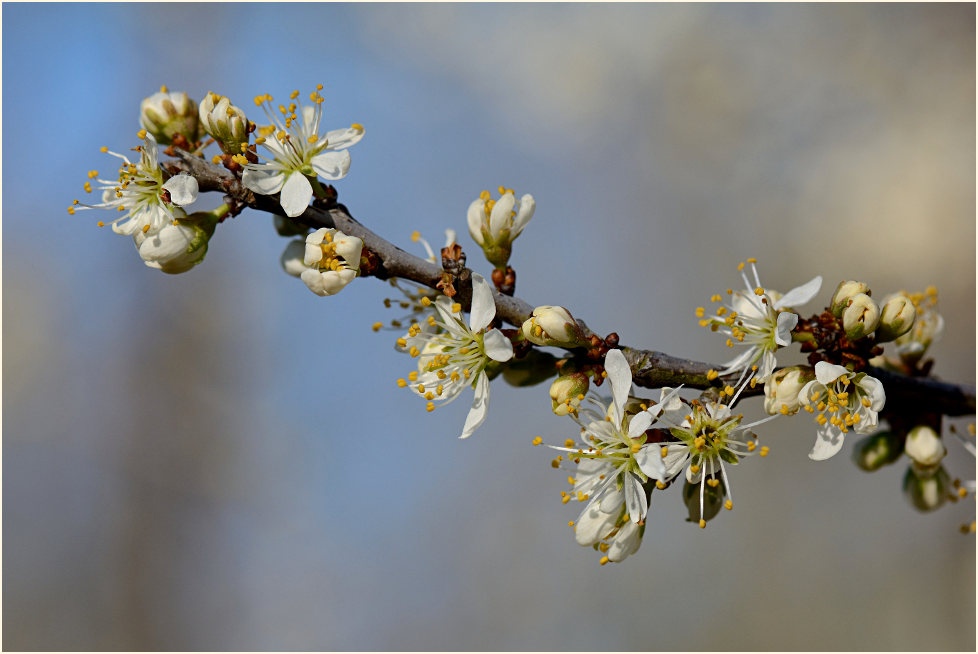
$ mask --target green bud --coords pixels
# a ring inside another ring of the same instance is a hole
[[[889,431],[884,431],[866,437],[858,441],[853,452],[853,459],[857,466],[868,473],[874,471],[897,460],[903,452],[900,436]]]
[[[273,216],[273,224],[276,231],[280,236],[287,237],[301,236],[304,237],[309,233],[309,227],[298,222],[277,214]]]
[[[841,318],[843,311],[848,305],[848,301],[852,296],[862,293],[872,295],[868,285],[857,281],[842,281],[838,286],[832,298],[830,305],[830,309],[833,315],[837,318]]]
[[[521,358],[511,360],[503,365],[502,377],[509,385],[517,387],[527,387],[539,384],[554,376],[557,358],[547,352],[534,349]]]
[[[551,385],[549,392],[552,402],[552,411],[559,416],[564,416],[575,412],[589,389],[589,378],[585,373],[576,372],[558,377]]]
[[[683,499],[688,511],[687,522],[698,522],[702,528],[710,520],[716,517],[724,506],[726,493],[725,486],[722,480],[714,488],[707,484],[703,488],[704,482],[693,484],[686,480],[683,489]],[[700,509],[700,498],[701,486],[703,493],[703,511],[701,516]]]
[[[163,145],[170,145],[176,134],[181,134],[191,143],[198,139],[198,109],[196,103],[183,92],[167,92],[163,86],[163,90],[143,100],[140,107],[140,122],[143,128],[153,135],[157,142]]]
[[[890,296],[885,300],[881,309],[881,317],[880,324],[876,331],[876,342],[886,342],[894,340],[912,329],[916,316],[916,310],[910,298],[902,294],[896,294]]]
[[[215,138],[224,152],[231,155],[242,154],[249,141],[248,126],[248,121],[243,111],[239,108],[231,104],[228,98],[215,93],[209,92],[200,104],[199,115],[201,128],[209,135]]]
[[[844,309],[842,315],[843,328],[849,340],[854,341],[862,338],[873,332],[880,324],[880,309],[868,294],[860,293],[852,296],[847,300],[847,305]]]
[[[912,467],[907,470],[903,483],[903,490],[906,498],[918,511],[929,512],[938,509],[948,501],[950,481],[949,476],[943,467],[938,468],[935,472],[929,475],[923,475]]]

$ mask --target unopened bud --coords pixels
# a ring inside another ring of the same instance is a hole
[[[172,144],[174,136],[181,134],[191,143],[197,140],[198,134],[198,109],[196,103],[183,92],[167,92],[161,91],[143,100],[140,106],[140,122],[143,128],[153,135],[157,142],[164,145]]]
[[[800,392],[805,385],[815,378],[814,370],[807,366],[795,366],[776,371],[766,380],[764,388],[765,398],[764,407],[766,412],[771,415],[781,414],[790,415],[797,413],[802,404]]]
[[[216,221],[210,212],[201,212],[177,219],[172,223],[164,226],[158,233],[148,236],[138,231],[133,238],[140,256],[147,266],[169,274],[177,274],[186,272],[205,259],[210,238],[213,234]]]
[[[588,391],[589,387],[589,378],[585,373],[577,372],[558,377],[551,385],[549,392],[552,402],[552,410],[556,415],[564,416],[576,411],[581,401]]]
[[[948,500],[950,481],[949,476],[942,466],[935,473],[928,475],[922,475],[912,467],[907,470],[903,483],[903,489],[906,499],[919,511],[928,512],[938,509]]]
[[[309,232],[309,227],[298,222],[287,218],[276,213],[273,217],[273,225],[276,231],[279,235],[284,237],[301,236],[304,238]]]
[[[199,110],[200,125],[203,130],[217,141],[224,152],[231,155],[243,153],[242,146],[246,146],[249,140],[248,131],[248,122],[244,113],[241,109],[231,104],[228,98],[209,91],[200,105]]]
[[[857,466],[868,473],[874,471],[897,460],[903,452],[900,436],[889,431],[884,431],[866,437],[860,440],[856,445],[853,452],[853,459]]]
[[[868,294],[860,293],[848,298],[848,304],[842,314],[842,322],[847,338],[852,341],[860,339],[871,333],[880,325],[880,309]]]
[[[842,281],[838,286],[832,298],[830,305],[830,309],[833,315],[837,318],[841,318],[844,310],[848,305],[848,300],[855,295],[862,293],[869,295],[871,294],[869,286],[861,282],[855,281]]]
[[[568,310],[562,307],[546,305],[535,308],[531,318],[525,321],[522,326],[522,332],[525,338],[535,344],[543,346],[553,346],[569,348],[584,345],[585,341],[583,332]]]
[[[908,432],[905,447],[905,452],[918,467],[918,472],[925,472],[937,466],[946,454],[946,449],[939,435],[931,428],[925,425],[920,425],[915,427]]]
[[[513,190],[500,187],[501,197],[497,200],[492,200],[488,191],[484,191],[479,198],[471,203],[467,212],[467,220],[470,233],[474,241],[482,247],[487,260],[498,268],[505,268],[511,253],[512,243],[520,234],[534,214],[535,202],[531,194],[524,194],[517,203]]]
[[[881,309],[881,315],[880,324],[876,331],[876,342],[886,342],[894,340],[909,331],[913,326],[916,316],[916,310],[910,298],[902,294],[894,294],[885,299]]]

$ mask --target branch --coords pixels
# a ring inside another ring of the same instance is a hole
[[[312,228],[329,227],[361,239],[365,247],[378,256],[381,265],[371,274],[381,279],[404,278],[434,289],[441,280],[443,271],[441,267],[402,250],[362,225],[341,204],[328,210],[314,205],[293,220]],[[919,406],[925,411],[954,416],[975,414],[975,389],[973,385],[960,385],[941,382],[932,378],[906,376],[870,367],[867,371],[883,383],[889,402],[901,407]],[[720,365],[678,358],[660,352],[621,346],[622,351],[632,370],[634,384],[648,388],[684,385],[691,388],[704,389],[737,382],[737,375],[707,380],[708,371],[722,369]],[[227,170],[177,148],[176,153],[180,160],[163,162],[163,166],[171,175],[186,171],[197,179],[200,191],[218,191],[240,204],[269,213],[283,215],[277,196],[257,195],[243,186],[237,178]],[[517,327],[530,317],[534,307],[519,298],[501,294],[494,289],[497,316]],[[466,269],[456,280],[457,300],[467,308],[471,299],[470,271]],[[745,388],[743,396],[763,394],[763,385]],[[579,321],[587,336],[593,334],[583,322]]]

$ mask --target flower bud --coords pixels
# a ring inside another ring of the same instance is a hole
[[[163,90],[143,100],[140,107],[140,122],[143,128],[153,135],[158,143],[166,145],[171,144],[176,134],[181,134],[191,143],[197,140],[198,134],[198,111],[196,103],[183,92],[170,92]]]
[[[279,236],[288,237],[300,236],[304,238],[309,232],[309,227],[298,222],[277,214],[273,215],[273,225]]]
[[[552,411],[559,416],[564,416],[575,412],[589,389],[589,378],[585,373],[577,372],[558,377],[551,385],[549,392],[552,402]]]
[[[585,344],[584,334],[568,310],[562,307],[545,305],[535,308],[531,318],[525,321],[522,326],[522,332],[525,338],[535,344],[543,346],[555,346],[568,348],[575,347]]]
[[[300,277],[310,290],[321,296],[335,295],[353,280],[358,274],[363,243],[361,239],[347,235],[335,229],[321,228],[306,236],[303,263],[308,268],[300,273]]]
[[[176,219],[175,223],[168,224],[155,234],[150,236],[138,231],[133,238],[138,251],[147,266],[172,275],[188,271],[203,260],[207,252],[209,240],[213,234],[216,221],[209,212],[200,212],[190,216]]]
[[[902,294],[894,294],[885,299],[881,311],[880,324],[876,331],[876,342],[886,342],[894,340],[909,331],[913,326],[916,316],[916,310],[910,298]]]
[[[199,115],[201,128],[209,135],[216,139],[223,151],[227,154],[241,154],[249,141],[248,129],[248,122],[243,111],[239,108],[231,104],[228,98],[215,93],[209,92],[200,104]]]
[[[764,386],[765,399],[764,406],[766,412],[771,415],[779,414],[790,415],[797,413],[801,406],[800,392],[805,385],[815,378],[814,370],[807,366],[794,366],[777,371],[769,377]]]
[[[903,452],[901,440],[898,435],[888,431],[883,431],[861,439],[856,445],[853,452],[853,459],[857,466],[868,473],[874,471],[897,460]]]
[[[531,349],[525,356],[506,362],[503,367],[502,374],[503,379],[510,385],[516,387],[527,387],[536,385],[548,380],[554,376],[557,358],[551,354],[538,349]]]
[[[912,467],[907,470],[903,483],[903,489],[906,499],[919,511],[928,512],[938,509],[948,500],[950,480],[946,471],[941,466],[935,473],[928,475],[922,475]]]
[[[852,341],[860,339],[871,333],[880,325],[880,309],[868,294],[858,293],[848,299],[848,304],[842,312],[842,322],[847,338]]]
[[[500,199],[493,201],[488,191],[483,191],[479,198],[471,203],[467,212],[467,220],[470,233],[474,241],[481,246],[488,261],[498,268],[505,268],[511,253],[512,242],[517,238],[532,217],[535,210],[535,202],[531,194],[524,194],[517,204],[513,190],[500,187]]]
[[[939,435],[932,429],[925,425],[919,425],[909,431],[905,445],[905,452],[918,467],[918,471],[926,471],[932,469],[938,465],[946,454],[946,449]]]
[[[848,305],[848,300],[855,295],[862,293],[869,295],[871,294],[869,287],[864,283],[856,281],[842,281],[838,286],[832,298],[830,305],[830,309],[833,315],[837,318],[841,318],[844,310]]]

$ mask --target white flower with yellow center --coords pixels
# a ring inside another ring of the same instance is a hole
[[[302,106],[301,102],[296,103],[300,92],[294,91],[290,96],[290,104],[278,106],[279,117],[271,106],[272,96],[266,94],[255,97],[255,104],[263,109],[270,120],[270,125],[259,127],[255,142],[267,149],[271,156],[258,155],[265,161],[255,164],[245,164],[242,176],[244,186],[256,193],[267,195],[281,193],[280,204],[288,217],[297,217],[305,211],[313,195],[313,184],[318,174],[329,181],[344,178],[350,168],[350,155],[346,149],[360,141],[364,133],[363,125],[355,124],[349,128],[330,131],[320,136],[320,122],[324,98],[319,93],[323,85],[318,85],[316,90],[309,95],[315,106]]]
[[[283,266],[291,275],[299,271],[298,275],[311,291],[320,296],[334,295],[340,291],[354,279],[358,274],[363,241],[357,237],[349,236],[338,230],[326,228],[320,228],[306,237],[302,263],[306,268],[300,272],[294,259],[283,258]],[[287,257],[289,249],[282,257]]]
[[[85,192],[102,191],[102,202],[97,204],[82,204],[77,199],[67,211],[73,215],[76,209],[101,209],[114,210],[121,214],[118,218],[108,221],[99,221],[98,225],[110,224],[115,233],[131,236],[140,233],[150,237],[158,233],[166,226],[173,224],[177,218],[184,218],[186,214],[177,207],[189,205],[196,200],[198,192],[198,181],[190,175],[180,174],[166,179],[158,163],[157,141],[144,130],[140,130],[139,137],[144,140],[144,145],[134,148],[141,154],[138,163],[132,163],[126,156],[110,151],[104,146],[101,150],[124,161],[117,181],[97,179],[98,171],[90,171],[88,176],[100,185],[93,188],[91,182],[84,182]]]
[[[806,303],[813,298],[820,288],[823,279],[819,276],[783,295],[776,291],[764,288],[760,282],[756,267],[756,260],[752,258],[738,266],[745,288],[744,292],[728,289],[729,303],[721,305],[712,316],[707,316],[705,307],[697,308],[696,313],[700,320],[700,325],[728,336],[726,343],[728,347],[745,346],[746,350],[740,355],[725,364],[726,368],[720,372],[721,376],[742,370],[741,381],[753,366],[757,365],[756,380],[764,383],[776,366],[775,352],[780,348],[791,344],[791,331],[797,324],[800,317],[790,309]],[[743,270],[748,263],[751,269],[753,284]],[[710,299],[714,302],[722,302],[722,296],[717,294]]]
[[[705,527],[704,510],[704,496],[706,487],[717,488],[722,483],[722,491],[725,497],[724,507],[729,510],[733,507],[728,474],[724,464],[737,465],[742,458],[759,452],[762,457],[767,455],[768,447],[757,448],[757,436],[750,430],[778,416],[771,416],[746,424],[742,424],[743,414],[732,414],[731,407],[747,384],[746,380],[737,393],[728,385],[722,395],[733,396],[728,405],[718,401],[702,402],[694,400],[688,414],[680,419],[677,411],[664,412],[658,423],[669,429],[671,434],[678,442],[657,443],[657,448],[665,469],[664,475],[656,478],[663,482],[672,481],[685,467],[685,478],[691,484],[699,484],[700,517],[699,522],[700,528]]]
[[[497,329],[487,329],[495,316],[495,303],[490,285],[481,275],[473,274],[471,310],[467,326],[461,315],[461,306],[442,294],[434,303],[437,318],[433,318],[438,331],[426,332],[416,323],[411,326],[408,336],[398,340],[399,347],[407,349],[411,355],[418,358],[418,370],[409,374],[408,380],[398,379],[398,386],[409,387],[427,400],[427,411],[434,411],[436,401],[443,405],[457,398],[463,389],[470,386],[474,388],[475,396],[459,438],[468,438],[484,421],[487,415],[489,400],[489,380],[485,369],[490,361],[505,362],[513,357],[513,349],[510,340]]]
[[[881,382],[865,373],[854,373],[841,366],[822,361],[815,364],[815,379],[806,384],[799,394],[807,412],[814,414],[819,427],[815,444],[809,456],[812,460],[820,461],[830,458],[841,450],[845,436],[850,429],[858,433],[872,433],[878,425],[878,412],[883,409],[885,402],[885,393]]]
[[[576,522],[575,537],[580,545],[599,547],[607,556],[601,563],[620,561],[638,549],[648,511],[648,495],[644,486],[649,480],[662,478],[665,470],[657,445],[649,443],[646,432],[657,418],[682,406],[675,390],[663,389],[661,402],[631,414],[627,410],[632,378],[630,369],[621,350],[613,349],[606,355],[605,368],[612,392],[612,401],[606,406],[592,395],[587,400],[600,410],[585,408],[571,415],[581,426],[581,443],[568,439],[563,446],[548,446],[563,453],[555,461],[555,465],[570,462],[576,463],[572,494],[562,493],[565,504],[572,499],[587,503]]]
[[[500,194],[499,200],[492,200],[489,191],[482,191],[479,198],[470,203],[467,213],[467,221],[471,237],[484,251],[488,261],[497,267],[505,268],[510,255],[513,241],[518,237],[534,214],[535,202],[531,194],[524,194],[518,202],[513,190],[500,186],[498,190]]]

